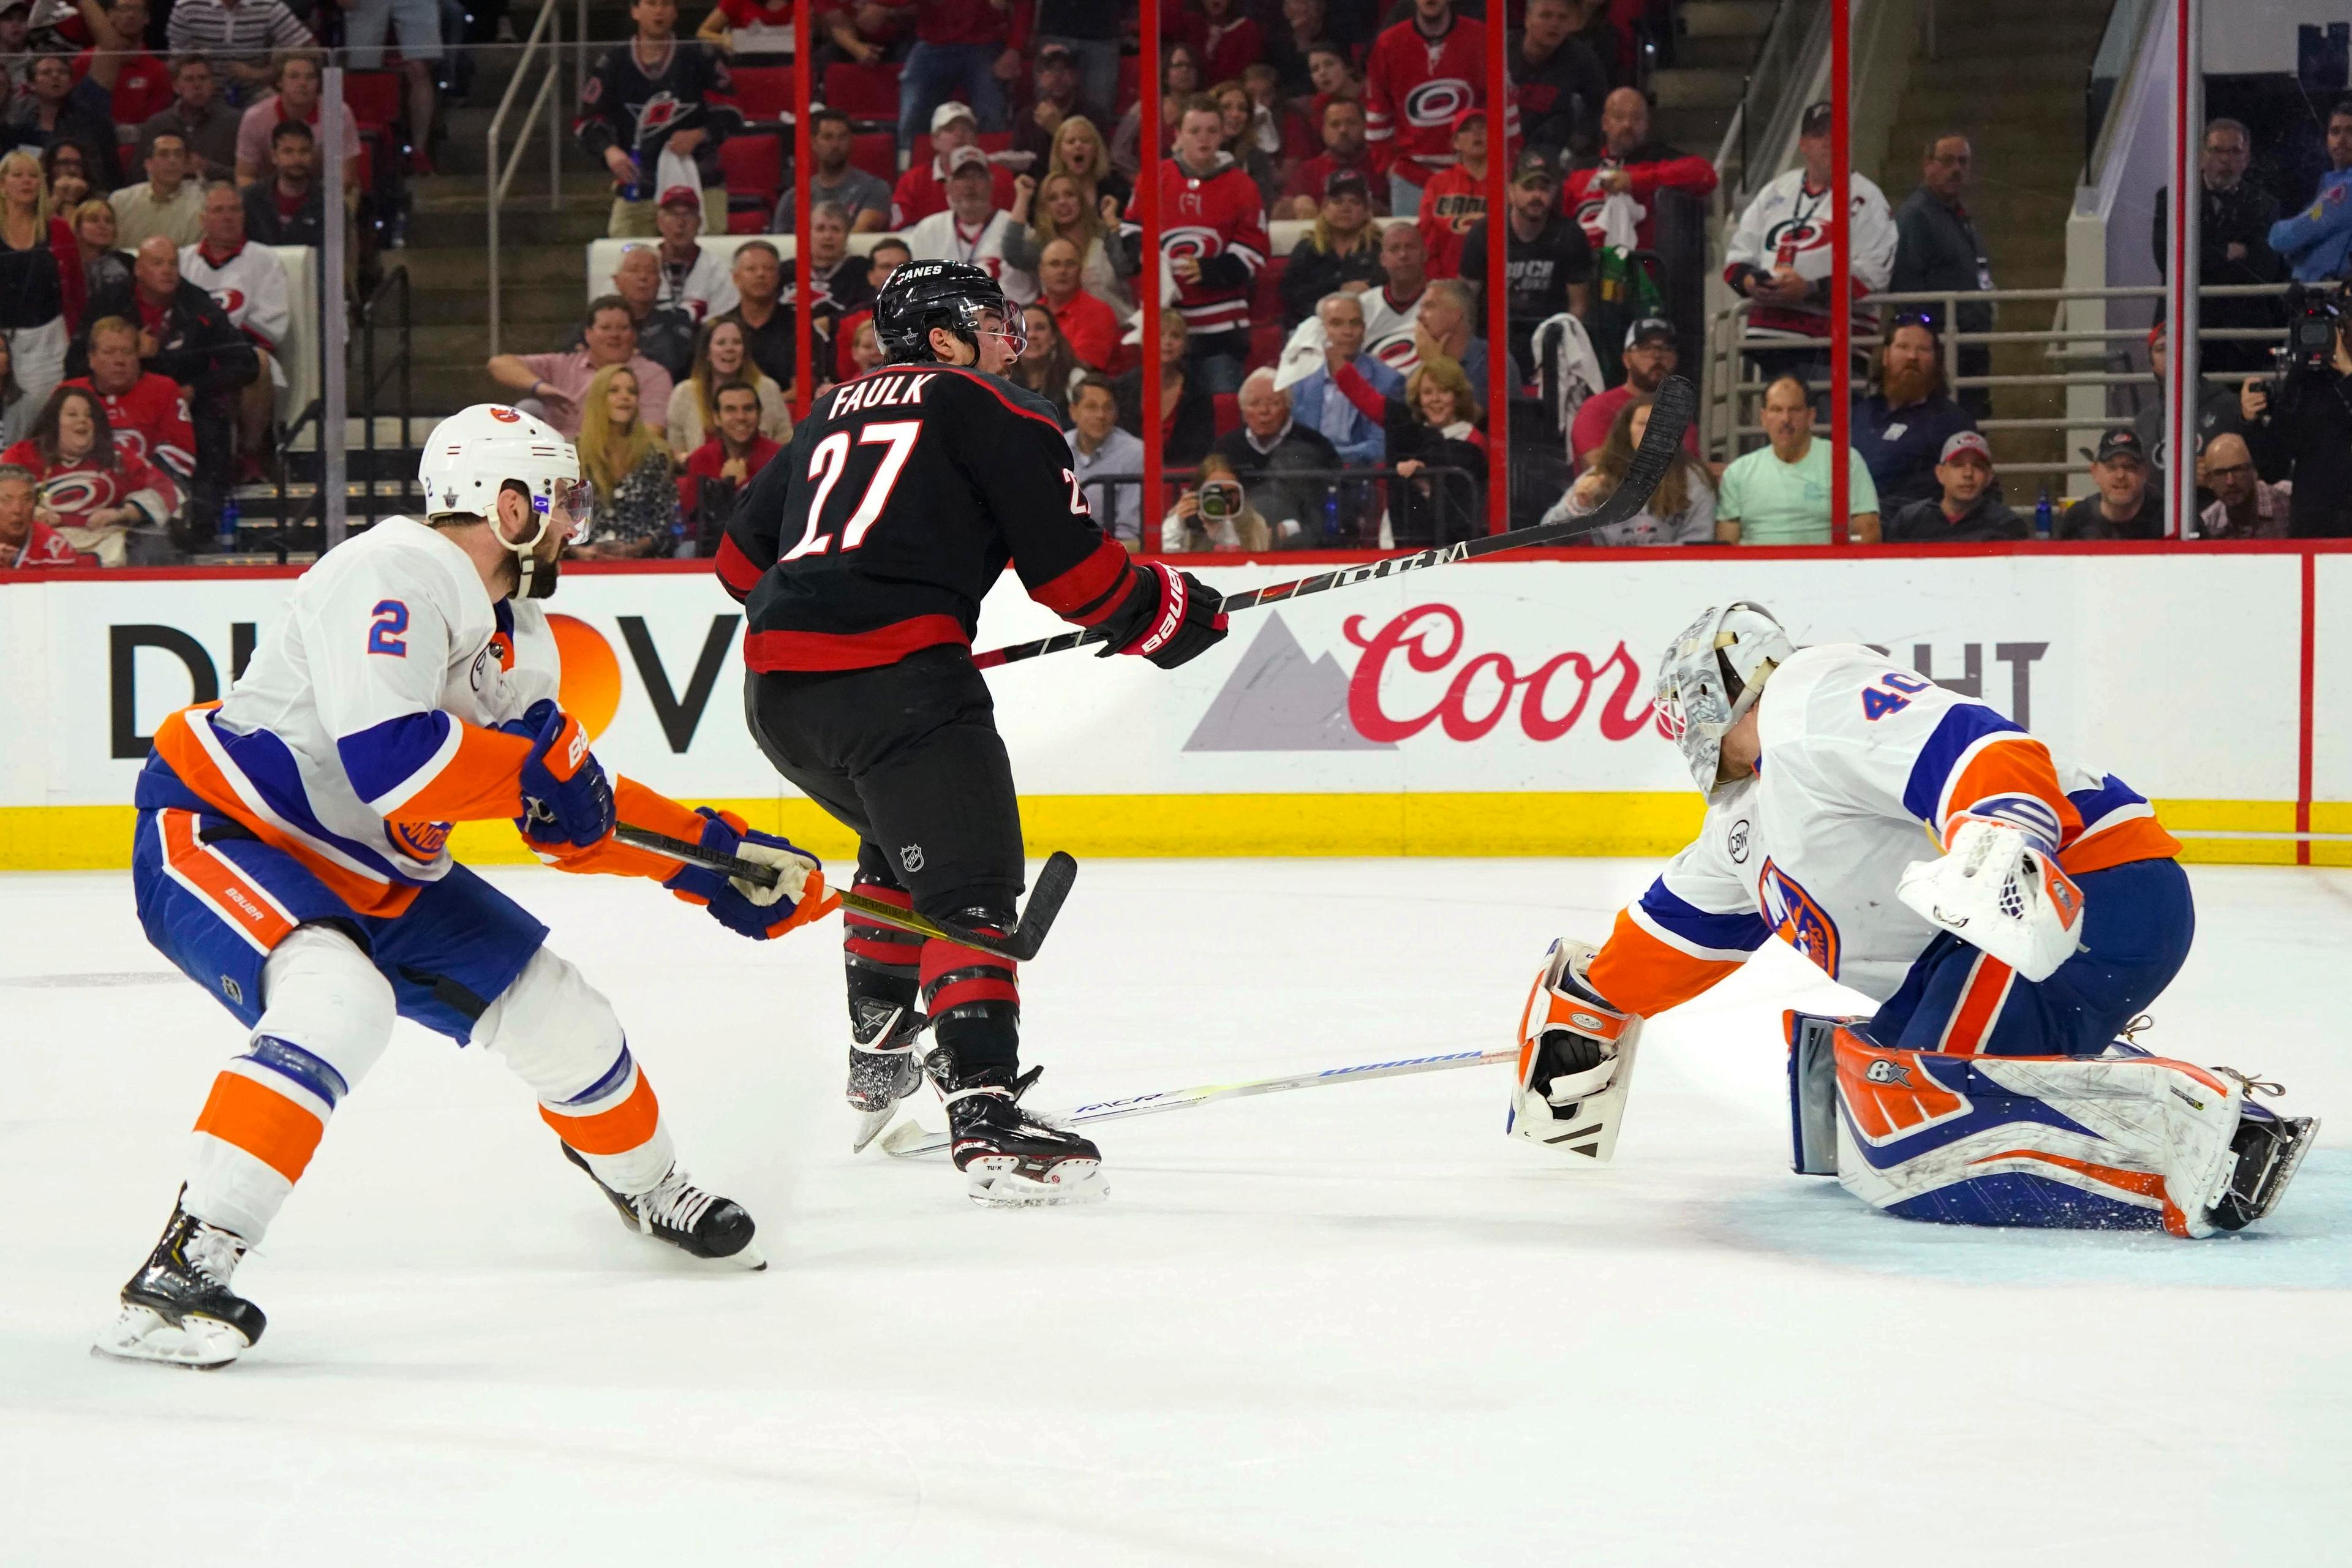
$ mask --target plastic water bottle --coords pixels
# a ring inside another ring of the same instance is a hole
[[[222,552],[233,552],[237,548],[240,516],[240,509],[236,497],[233,493],[225,498],[218,518],[215,545]]]
[[[2033,535],[2037,540],[2046,542],[2052,539],[2053,531],[2053,505],[2047,487],[2043,486],[2040,490],[2033,519]]]
[[[1340,537],[1339,505],[1336,489],[1327,489],[1323,508],[1322,538],[1327,546],[1336,544]]]
[[[682,505],[674,501],[670,529],[670,554],[672,558],[688,558],[694,554],[693,544],[689,542],[688,530]]]

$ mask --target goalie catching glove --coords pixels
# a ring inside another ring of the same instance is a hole
[[[1641,1017],[1614,1009],[1584,979],[1598,951],[1587,942],[1555,941],[1533,987],[1522,1019],[1518,1073],[1507,1129],[1510,1134],[1604,1163],[1612,1158],[1633,1066]]]
[[[1932,924],[1957,936],[2008,966],[2028,982],[2043,982],[2078,951],[2083,924],[2084,900],[2081,889],[2058,865],[2055,855],[2036,837],[2008,823],[1979,817],[1963,821],[1952,831],[1948,853],[1937,860],[1911,864],[1897,882],[1899,900]]]

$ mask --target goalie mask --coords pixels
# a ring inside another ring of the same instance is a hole
[[[1748,601],[1738,601],[1723,607],[1710,607],[1674,638],[1663,657],[1654,699],[1664,728],[1678,745],[1702,794],[1709,795],[1726,781],[1720,776],[1722,737],[1756,704],[1766,678],[1795,651],[1783,627],[1764,608]]]

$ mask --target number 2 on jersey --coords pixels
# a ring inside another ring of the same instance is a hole
[[[840,539],[843,552],[859,549],[868,530],[877,521],[922,430],[919,420],[866,424],[856,435],[857,445],[887,445],[861,500],[845,522]],[[824,552],[832,547],[833,537],[822,531],[824,509],[848,464],[852,444],[849,433],[837,430],[820,442],[812,455],[807,477],[816,487],[809,505],[804,536],[781,558],[785,562]]]
[[[1896,672],[1891,672],[1882,677],[1878,687],[1865,688],[1860,692],[1865,720],[1873,721],[1910,706],[1911,696],[1927,690],[1932,683]]]

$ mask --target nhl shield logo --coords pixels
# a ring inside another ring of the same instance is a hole
[[[910,844],[901,847],[899,857],[903,869],[910,874],[919,872],[926,864],[925,853],[920,844]]]

